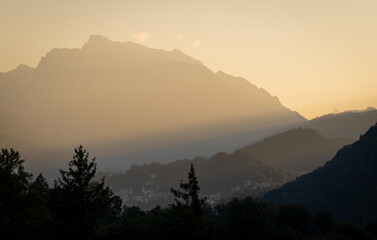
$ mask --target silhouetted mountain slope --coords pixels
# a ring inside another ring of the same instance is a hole
[[[20,138],[23,136],[29,136],[36,135],[35,131],[27,124],[27,120],[18,118],[16,114],[11,111],[6,109],[1,106],[0,107],[0,134],[5,135],[12,136],[16,138]]]
[[[286,184],[280,188],[267,193],[264,197],[265,200],[276,200],[282,202],[296,202],[304,204],[310,207],[313,211],[322,210],[330,210],[338,220],[359,223],[364,223],[377,220],[377,124],[372,127],[356,142],[341,149],[332,160],[327,162],[324,166],[308,174],[301,176],[294,181]]]
[[[218,200],[225,199],[240,192],[247,192],[250,194],[257,195],[277,185],[280,185],[294,178],[295,174],[291,171],[272,166],[256,158],[251,154],[245,151],[239,150],[231,154],[221,152],[207,159],[197,157],[192,160],[182,160],[176,161],[166,164],[155,163],[140,165],[134,165],[128,170],[123,173],[100,173],[97,177],[105,176],[107,184],[126,201],[126,204],[134,204],[146,207],[153,207],[157,204],[165,204],[171,202],[170,189],[172,187],[177,188],[180,180],[182,176],[186,176],[190,163],[194,164],[200,185],[202,194],[210,195],[210,200]]]
[[[12,113],[22,115],[25,102],[29,97],[31,91],[30,86],[33,76],[35,69],[29,67],[25,65],[19,65],[15,70],[9,71],[5,73],[0,73],[0,103],[3,109],[7,109],[8,111],[12,111]],[[5,115],[5,112],[0,112],[0,115]],[[23,118],[18,116],[16,117]]]
[[[373,125],[377,122],[377,109],[370,107],[366,109],[361,111],[347,111],[342,113],[336,114],[328,114],[311,120],[306,123],[302,124],[302,126],[315,129],[323,135],[328,138],[351,138],[355,139],[368,130],[369,127]]]
[[[22,85],[20,84],[26,83],[31,81],[34,70],[34,69],[26,65],[20,64],[16,69],[9,71],[5,73],[0,73],[0,83],[2,84],[6,83],[10,85],[8,86],[11,86],[11,84],[17,84]]]
[[[333,157],[338,150],[345,145],[353,142],[355,140],[349,139],[339,139],[333,140],[323,137],[320,133],[313,129],[303,128],[297,128],[267,138],[250,146],[243,148],[243,150],[250,152],[260,159],[262,159],[268,163],[299,172],[308,172],[320,166]]]
[[[33,173],[35,177],[41,172],[50,181],[56,177],[56,172],[59,167],[61,169],[67,165],[71,158],[71,154],[65,154],[61,152],[32,142],[19,139],[5,135],[0,133],[0,148],[12,148],[20,152],[22,159],[25,159],[24,165],[27,171]]]
[[[165,161],[200,155],[207,155],[220,151],[227,151],[251,141],[255,137],[280,128],[305,122],[305,118],[281,105],[276,97],[242,79],[221,73],[213,73],[200,62],[186,55],[179,50],[167,51],[152,49],[130,42],[113,42],[101,36],[93,35],[81,49],[53,49],[43,57],[35,70],[23,66],[1,75],[0,84],[6,84],[8,88],[0,88],[0,102],[4,108],[11,109],[21,119],[26,119],[33,128],[37,129],[38,135],[23,136],[22,139],[32,140],[46,146],[71,148],[81,143],[90,149],[99,149],[98,159],[106,159],[99,165],[105,167],[124,168],[129,167],[131,162],[150,161]],[[24,84],[10,76],[12,75],[23,76]],[[175,149],[175,154],[166,154],[170,149]],[[156,154],[156,150],[164,150],[162,155]]]

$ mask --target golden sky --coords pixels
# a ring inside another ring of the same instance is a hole
[[[240,76],[278,96],[282,104],[308,118],[322,115],[337,109],[341,111],[352,109],[361,109],[371,106],[377,107],[377,1],[373,0],[297,0],[223,1],[219,0],[211,1],[143,0],[133,1],[121,0],[117,1],[91,0],[0,0],[0,72],[5,72],[15,68],[19,64],[25,64],[35,68],[42,56],[53,48],[80,48],[88,39],[90,34],[99,34],[115,41],[135,41],[150,47],[170,50],[177,48],[189,55],[200,60],[213,71],[221,70],[235,76]]]

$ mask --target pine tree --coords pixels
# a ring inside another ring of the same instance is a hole
[[[24,228],[26,218],[25,213],[28,204],[27,197],[32,175],[26,172],[22,164],[24,162],[19,153],[13,149],[2,149],[0,153],[0,235],[2,239],[15,238],[21,234],[19,230],[20,228]]]
[[[73,239],[93,239],[95,232],[100,221],[104,219],[107,213],[111,211],[112,201],[114,197],[112,192],[109,188],[104,186],[104,178],[99,182],[93,180],[96,172],[96,167],[95,158],[89,161],[89,155],[84,148],[80,146],[75,149],[75,154],[72,161],[70,162],[68,171],[60,170],[61,176],[58,180],[54,182],[54,186],[56,206],[55,212],[60,222],[60,227],[63,231],[60,237],[69,237]]]
[[[200,200],[199,196],[199,192],[200,188],[198,182],[195,172],[194,166],[192,163],[190,166],[190,170],[188,174],[188,181],[187,183],[183,183],[181,179],[180,184],[180,189],[182,190],[175,190],[171,187],[171,191],[175,197],[175,202],[178,204],[183,204],[191,207],[196,216],[201,216],[202,214],[202,207],[204,206],[206,198]],[[183,200],[183,203],[180,201]]]
[[[30,216],[27,222],[27,229],[24,230],[27,232],[27,239],[51,239],[55,233],[50,229],[53,224],[54,220],[51,213],[50,199],[51,190],[45,177],[40,173],[36,178],[31,184],[28,193],[28,201],[29,205],[28,214]]]

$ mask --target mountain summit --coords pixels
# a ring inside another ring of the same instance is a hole
[[[164,161],[210,154],[223,150],[231,150],[279,128],[301,123],[307,120],[300,115],[286,108],[266,91],[255,86],[244,79],[221,73],[214,73],[197,60],[178,50],[168,51],[153,49],[130,42],[115,42],[98,35],[92,35],[87,43],[80,49],[53,49],[42,58],[37,68],[24,75],[32,80],[20,85],[21,79],[8,78],[4,73],[0,80],[0,84],[6,84],[7,88],[0,88],[0,106],[11,111],[20,119],[27,119],[28,125],[37,130],[37,134],[16,137],[51,147],[71,147],[78,144],[84,144],[88,147],[94,147],[99,151],[98,157],[107,160],[102,163],[108,167],[125,168],[132,162],[149,161]]]
[[[88,42],[83,46],[86,47],[93,45],[91,46],[96,46],[101,45],[99,46],[106,44],[112,44],[112,41],[105,37],[100,35],[92,34],[94,35],[90,35]]]

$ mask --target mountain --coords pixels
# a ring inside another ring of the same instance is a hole
[[[66,168],[67,162],[72,158],[71,154],[66,154],[57,150],[46,147],[32,142],[4,135],[0,133],[0,148],[12,148],[20,152],[21,156],[25,161],[23,164],[27,171],[32,173],[36,177],[39,173],[43,173],[43,174],[50,183],[56,176],[57,169],[61,169]]]
[[[28,126],[27,122],[23,121],[23,119],[18,118],[16,114],[11,111],[6,109],[1,106],[0,107],[0,134],[5,135],[11,135],[15,137],[20,137],[24,135],[32,135],[33,131],[30,126]]]
[[[376,204],[377,200],[377,123],[367,131],[358,141],[339,150],[333,159],[314,171],[298,178],[294,181],[286,184],[279,188],[265,194],[264,199],[282,202],[298,202],[306,205],[314,211],[321,210],[328,210],[332,212],[337,220],[365,224],[370,221],[377,221],[377,208]]]
[[[26,65],[20,64],[16,69],[9,71],[5,73],[0,73],[0,80],[2,80],[0,83],[5,85],[0,85],[3,87],[7,87],[6,83],[7,84],[12,84],[13,89],[14,85],[25,86],[25,83],[27,83],[31,81],[33,75],[34,69]]]
[[[129,169],[123,173],[98,173],[97,178],[105,177],[107,183],[118,195],[122,197],[126,205],[136,205],[146,208],[150,208],[154,207],[158,204],[165,206],[173,201],[170,191],[170,187],[177,188],[181,179],[185,182],[189,168],[192,162],[195,168],[202,194],[206,195],[209,201],[214,203],[238,194],[246,194],[259,195],[267,190],[291,180],[296,176],[293,172],[267,164],[245,151],[239,150],[230,154],[223,152],[217,154],[207,159],[198,157],[191,160],[181,160],[172,162],[167,164],[155,163],[140,165],[134,165]]]
[[[56,177],[57,173],[57,169],[66,167],[66,163],[71,159],[71,153],[67,154],[46,146],[33,142],[33,136],[37,136],[37,133],[28,123],[26,119],[20,119],[11,111],[9,111],[0,106],[0,148],[13,148],[18,151],[19,151],[22,157],[25,161],[24,165],[28,171],[36,175],[43,172],[44,175],[49,181]],[[28,140],[21,138],[25,136],[30,138]]]
[[[201,155],[208,156],[219,151],[229,151],[276,130],[280,128],[303,123],[307,119],[283,106],[276,97],[250,83],[244,79],[228,75],[222,72],[214,73],[197,60],[190,57],[178,50],[166,51],[150,48],[130,42],[114,42],[101,36],[93,35],[81,49],[53,49],[44,56],[35,69],[30,68],[22,65],[13,71],[0,75],[0,89],[0,102],[3,108],[14,113],[18,119],[25,119],[35,132],[16,137],[52,148],[70,151],[77,145],[82,144],[89,150],[96,149],[100,168],[125,169],[133,163],[160,161],[169,161]]]
[[[311,120],[305,123],[301,124],[302,127],[312,128],[317,130],[323,135],[328,138],[350,138],[357,139],[362,134],[367,131],[370,126],[374,125],[377,121],[377,111],[374,107],[370,107],[364,110],[358,110],[346,111],[341,113],[335,114],[328,114]]]
[[[23,120],[22,113],[24,107],[25,101],[28,97],[29,92],[29,88],[33,77],[34,69],[29,67],[25,65],[20,65],[15,69],[5,73],[0,73],[0,119],[3,120],[6,118],[10,119],[11,118],[15,119],[18,123],[22,118]],[[0,131],[5,129],[9,127],[9,122],[0,121]],[[22,135],[31,135],[26,133],[25,133]],[[22,125],[25,126],[24,122]]]
[[[296,128],[267,138],[252,145],[243,148],[243,150],[251,153],[258,158],[263,160],[267,163],[298,172],[309,172],[320,166],[333,157],[338,150],[345,145],[355,141],[352,139],[329,139],[324,137],[317,130],[306,128]]]
[[[376,110],[376,108],[370,106],[365,109],[359,110],[348,110],[344,112],[360,113],[372,111]]]

